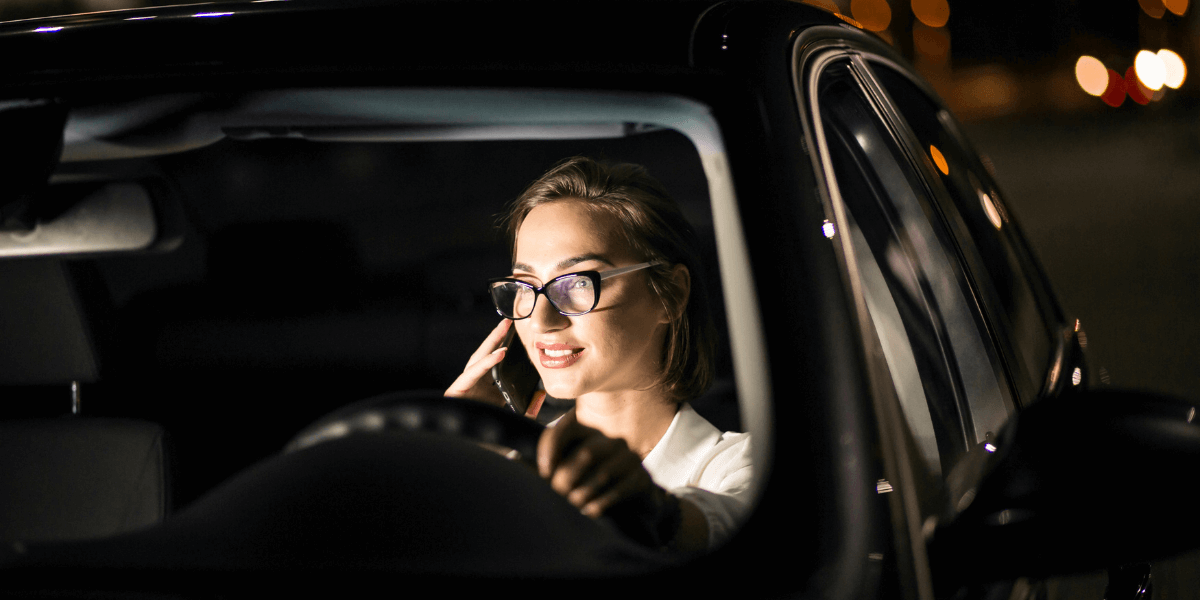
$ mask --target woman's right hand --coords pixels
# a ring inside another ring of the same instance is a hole
[[[502,361],[508,348],[499,347],[513,322],[508,319],[502,319],[472,355],[463,371],[443,394],[448,397],[460,397],[478,400],[499,406],[504,406],[504,399],[495,385],[490,373],[491,368]]]

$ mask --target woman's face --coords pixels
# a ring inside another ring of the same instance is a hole
[[[617,393],[650,388],[658,378],[667,320],[665,310],[650,288],[645,271],[636,271],[604,280],[596,309],[584,315],[568,317],[558,313],[544,295],[539,296],[531,317],[514,322],[521,340],[538,370],[548,393],[555,398],[578,398],[591,393]],[[619,232],[619,223],[609,215],[589,212],[579,201],[562,200],[536,206],[527,216],[518,230],[513,276],[539,286],[562,274],[583,271],[601,271],[643,263],[645,258],[635,255]]]

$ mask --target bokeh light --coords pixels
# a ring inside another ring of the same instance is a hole
[[[1003,222],[1000,214],[990,196],[982,191],[978,191],[981,204],[990,223],[998,230],[1002,229]]]
[[[930,153],[933,160],[940,172],[944,175],[949,175],[949,166],[944,156],[936,146],[932,145],[930,147]]]
[[[958,112],[982,118],[998,116],[1012,112],[1019,107],[1022,93],[1018,79],[1011,70],[1000,65],[993,64],[976,67],[965,67],[956,70],[954,75],[955,85],[949,93]]]
[[[914,15],[920,21],[926,25],[937,28],[945,26],[948,21],[950,10],[947,0],[912,0],[911,6]]]
[[[1154,92],[1145,86],[1139,78],[1136,72],[1136,66],[1131,65],[1124,74],[1125,90],[1126,94],[1134,101],[1139,104],[1145,105],[1149,102]]]
[[[1176,53],[1168,49],[1161,49],[1157,54],[1158,58],[1162,61],[1166,72],[1164,83],[1168,88],[1177,89],[1182,85],[1186,78],[1186,66],[1182,58]]]
[[[1105,103],[1115,108],[1122,105],[1126,96],[1125,83],[1121,76],[1113,69],[1108,70],[1109,83],[1101,98]]]
[[[1154,91],[1162,88],[1166,79],[1166,68],[1163,62],[1157,54],[1144,50],[1137,53],[1134,63],[1134,68],[1138,78],[1149,90]]]
[[[946,64],[949,59],[951,42],[949,32],[943,28],[932,28],[918,24],[913,27],[913,40],[914,48],[920,57],[931,61],[937,64]]]
[[[861,24],[865,29],[876,32],[884,31],[889,26],[892,16],[890,6],[886,0],[850,0],[851,16]]]
[[[807,4],[836,14],[840,12],[838,6],[831,0],[802,0],[802,4]]]
[[[1189,0],[1161,0],[1166,9],[1178,16],[1183,16],[1189,6]]]
[[[1160,19],[1164,16],[1166,9],[1163,0],[1138,0],[1139,5],[1146,14],[1155,19]]]
[[[1107,88],[1109,83],[1109,75],[1108,70],[1100,60],[1092,56],[1084,55],[1078,59],[1075,69],[1075,75],[1079,84],[1086,93],[1093,96],[1101,96]]]

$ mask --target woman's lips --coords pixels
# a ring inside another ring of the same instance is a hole
[[[575,363],[580,357],[584,349],[580,347],[574,347],[566,344],[558,343],[550,344],[539,342],[535,344],[538,351],[538,357],[542,366],[546,368],[563,368],[568,367]]]

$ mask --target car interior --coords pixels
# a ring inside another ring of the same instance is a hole
[[[703,146],[663,120],[576,122],[572,105],[534,94],[490,101],[464,95],[306,90],[68,101],[51,106],[66,111],[64,143],[47,186],[15,199],[25,219],[9,219],[1,233],[0,358],[0,475],[19,491],[0,499],[0,538],[25,543],[86,539],[137,529],[179,512],[253,464],[275,457],[300,429],[342,406],[391,391],[444,390],[499,318],[486,293],[485,280],[509,273],[509,249],[496,218],[526,185],[559,160],[577,155],[642,164],[672,192],[702,239],[707,281],[719,332],[728,331]],[[739,407],[728,335],[721,336],[717,383],[694,407],[721,430],[748,430],[756,417]],[[653,97],[630,103],[664,112]]]

